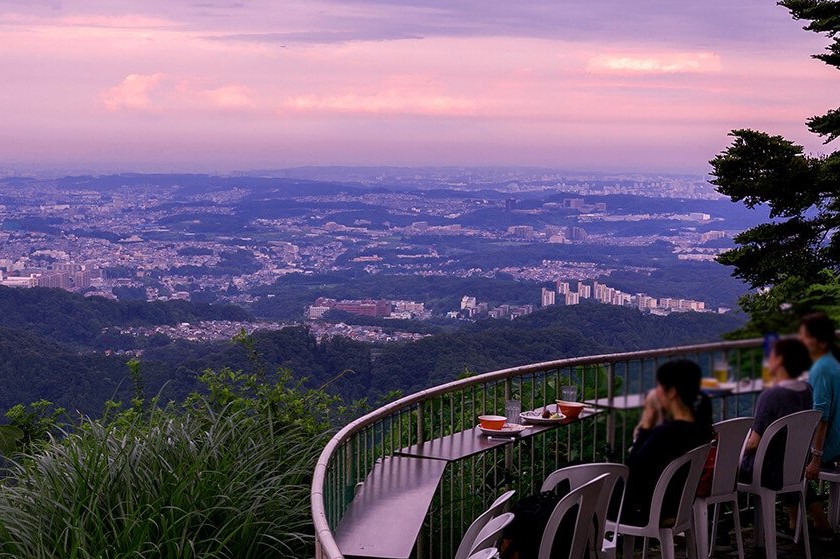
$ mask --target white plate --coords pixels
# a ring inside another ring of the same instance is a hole
[[[477,426],[482,433],[486,435],[497,435],[506,436],[517,435],[529,427],[526,425],[505,423],[503,428],[497,430],[484,428],[480,425]]]
[[[542,410],[534,410],[520,413],[520,418],[527,423],[536,424],[550,424],[562,422],[567,418],[561,412],[560,417],[550,418],[542,418]],[[553,408],[556,409],[556,406],[549,406],[549,411]]]

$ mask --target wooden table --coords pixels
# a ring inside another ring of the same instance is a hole
[[[583,402],[588,405],[606,409],[617,410],[625,410],[638,409],[643,407],[646,394],[623,394],[617,396],[586,400]],[[732,389],[702,389],[710,398],[721,398],[725,399],[734,396],[753,394],[760,392],[765,388],[762,379],[746,379],[746,381],[738,381]]]
[[[519,440],[525,439],[546,431],[572,423],[589,417],[598,413],[597,409],[584,409],[577,418],[569,418],[554,423],[533,425],[517,435],[486,436],[477,427],[428,441],[398,450],[395,454],[397,455],[436,459],[451,462],[459,460],[505,445],[513,444]]]
[[[335,538],[339,548],[346,557],[380,559],[406,559],[410,557],[436,491],[448,464],[478,454],[514,443],[518,441],[599,414],[600,410],[584,409],[579,417],[549,424],[535,425],[515,436],[487,437],[476,427],[401,449],[392,456],[383,458],[375,464],[335,530]]]
[[[350,557],[405,559],[410,557],[420,530],[446,466],[445,461],[402,456],[392,456],[383,459],[375,464],[335,531],[335,540],[343,555]]]

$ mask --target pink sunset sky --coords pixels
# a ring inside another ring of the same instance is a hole
[[[811,154],[826,153],[830,147],[806,131],[804,120],[836,106],[839,73],[809,56],[825,49],[827,38],[807,31],[772,0],[233,0],[217,1],[137,0],[0,0],[0,169],[37,164],[101,171],[223,171],[312,165],[508,165],[601,170],[709,172],[708,160],[727,146],[732,128],[756,128],[802,143]]]

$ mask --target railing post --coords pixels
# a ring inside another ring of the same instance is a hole
[[[417,414],[417,422],[416,426],[417,434],[416,432],[417,438],[416,444],[421,444],[425,442],[424,425],[424,402],[420,402],[418,405]]]
[[[513,444],[509,444],[504,447],[505,457],[505,476],[513,471]],[[505,380],[504,391],[504,401],[503,403],[504,409],[505,416],[507,412],[507,401],[512,399],[512,384],[513,382],[511,377],[507,377]]]
[[[610,453],[614,452],[616,443],[615,436],[616,411],[613,405],[615,396],[614,391],[614,378],[615,376],[614,363],[610,362],[607,367],[607,400],[609,409],[609,413],[607,417],[607,442]]]

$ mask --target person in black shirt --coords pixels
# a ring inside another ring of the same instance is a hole
[[[660,475],[671,461],[696,447],[712,441],[711,402],[700,390],[702,372],[697,364],[687,360],[677,360],[661,364],[656,375],[656,388],[648,393],[632,447],[626,462],[630,468],[622,514],[622,521],[635,525],[644,525],[649,518],[651,497]],[[662,522],[675,512],[676,498],[666,496]]]

